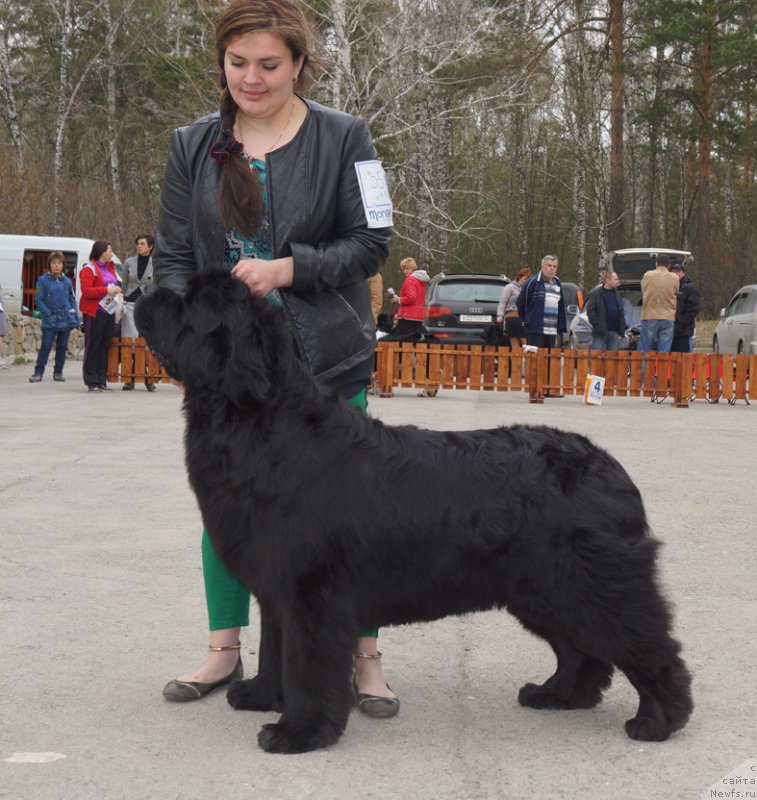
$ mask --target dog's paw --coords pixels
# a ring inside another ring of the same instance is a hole
[[[595,707],[601,700],[601,693],[589,694],[577,691],[570,695],[566,696],[557,692],[553,688],[546,685],[538,685],[529,682],[520,689],[518,699],[521,706],[537,709],[568,710],[588,709]]]
[[[271,753],[293,754],[308,752],[334,744],[340,737],[342,731],[337,731],[329,726],[315,724],[298,726],[285,722],[263,725],[258,737],[259,746],[265,751]]]
[[[652,717],[646,716],[638,716],[629,720],[625,724],[625,729],[628,735],[631,739],[643,741],[664,741],[668,739],[670,734],[670,727],[666,724]]]
[[[521,688],[518,695],[518,701],[522,706],[537,709],[553,709],[562,710],[572,708],[569,698],[562,697],[556,694],[545,686],[528,683]]]
[[[284,708],[283,698],[280,693],[257,676],[251,679],[234,681],[227,691],[227,701],[235,710],[266,711],[274,711],[283,712]]]

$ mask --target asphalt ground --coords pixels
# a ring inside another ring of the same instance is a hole
[[[695,712],[688,726],[665,743],[639,743],[626,738],[622,723],[636,712],[636,695],[623,675],[617,675],[603,703],[594,710],[558,712],[520,708],[516,694],[523,683],[547,678],[554,667],[552,652],[502,611],[383,630],[379,641],[390,682],[403,703],[399,716],[390,720],[370,720],[353,712],[343,739],[330,749],[298,756],[267,755],[256,746],[257,729],[277,716],[231,711],[221,690],[193,704],[170,704],[160,697],[163,683],[200,662],[207,640],[199,551],[200,517],[183,468],[181,397],[176,387],[87,395],[76,363],[67,365],[65,383],[28,384],[31,364],[0,371],[0,501],[2,628],[0,655],[0,798],[31,800],[196,800],[329,800],[333,798],[427,800],[553,798],[715,798],[709,787],[731,772],[756,778],[757,728],[757,580],[755,556],[757,408],[695,402],[686,410],[630,398],[606,399],[600,407],[587,407],[575,396],[532,405],[523,393],[444,391],[435,399],[418,398],[415,391],[399,390],[393,399],[371,397],[368,412],[390,423],[411,423],[439,429],[466,429],[514,423],[543,423],[586,434],[622,461],[642,491],[655,534],[662,542],[660,576],[676,610],[676,632],[694,676]],[[255,672],[258,625],[256,618],[242,638],[247,674]],[[756,785],[742,783],[717,786],[724,791],[756,792]]]

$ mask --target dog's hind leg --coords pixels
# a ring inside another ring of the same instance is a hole
[[[693,709],[691,694],[691,676],[680,654],[680,644],[671,636],[672,618],[669,606],[656,584],[653,561],[655,543],[648,541],[625,552],[624,571],[616,571],[615,586],[616,600],[610,613],[602,612],[595,615],[593,621],[585,617],[588,647],[601,648],[598,652],[626,675],[639,694],[639,706],[635,717],[627,721],[625,729],[631,739],[650,741],[663,741],[686,724]],[[594,607],[592,611],[599,611],[601,607]]]
[[[264,725],[259,733],[258,741],[261,748],[271,753],[303,753],[334,744],[344,731],[354,699],[350,678],[352,666],[352,653],[357,637],[357,627],[327,607],[320,619],[304,609],[292,614],[283,628],[283,686],[285,702],[284,712],[277,723]]]
[[[625,723],[625,730],[631,739],[649,741],[665,741],[671,733],[685,726],[694,708],[690,690],[691,676],[685,664],[678,654],[679,644],[668,636],[667,641],[643,654],[634,653],[632,662],[618,662],[618,666],[627,676],[639,694],[640,700],[636,716]]]
[[[547,640],[557,656],[557,668],[554,674],[541,685],[529,683],[520,688],[518,697],[519,703],[524,706],[539,709],[585,709],[594,707],[601,701],[603,692],[609,687],[612,679],[613,667],[609,664],[579,651],[565,635],[545,632],[528,623],[523,623],[528,629]]]
[[[232,707],[237,710],[266,711],[284,712],[284,699],[282,677],[282,653],[281,628],[271,613],[267,613],[261,606],[261,629],[258,664],[258,673],[253,679],[234,681],[227,692],[227,700]]]

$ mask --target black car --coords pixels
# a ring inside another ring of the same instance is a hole
[[[431,279],[427,288],[423,330],[425,341],[443,344],[475,344],[482,345],[488,343],[484,338],[485,333],[496,321],[496,313],[502,290],[510,281],[503,275],[465,274],[440,274]]]

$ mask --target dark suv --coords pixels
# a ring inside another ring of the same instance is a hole
[[[496,311],[503,288],[510,282],[504,275],[464,274],[449,275],[441,274],[431,279],[427,288],[423,330],[425,341],[443,344],[484,344],[484,332],[496,319]]]

